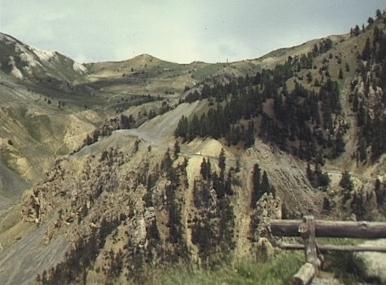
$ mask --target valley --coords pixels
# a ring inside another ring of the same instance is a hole
[[[347,34],[315,39],[297,46],[274,51],[260,58],[224,63],[193,62],[189,64],[173,63],[145,54],[123,61],[80,64],[60,53],[44,51],[31,47],[8,35],[0,34],[0,284],[158,284],[156,276],[166,266],[168,270],[186,264],[200,271],[208,269],[207,279],[224,262],[243,268],[243,260],[252,260],[272,275],[271,262],[284,270],[288,260],[300,261],[300,256],[281,252],[265,228],[266,220],[278,218],[289,219],[311,214],[321,219],[385,221],[386,217],[386,123],[386,58],[386,14],[380,12],[361,29],[357,26]],[[356,275],[344,268],[337,273],[333,262],[325,269],[338,282],[386,282],[373,265]],[[287,284],[294,268],[287,266],[282,279],[276,275],[263,284]],[[269,242],[267,260],[258,258],[265,249],[261,247],[263,239]],[[356,256],[345,257],[350,265]],[[372,261],[371,253],[364,259]]]

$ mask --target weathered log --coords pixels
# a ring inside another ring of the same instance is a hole
[[[321,264],[320,258],[319,260],[316,244],[315,235],[315,226],[314,221],[315,221],[313,216],[304,216],[303,221],[304,222],[299,225],[298,231],[300,235],[303,239],[305,252],[306,262],[308,263],[312,263],[317,271]]]
[[[309,263],[305,263],[294,276],[292,284],[295,285],[306,285],[311,284],[312,281],[316,274],[316,270],[313,264]]]
[[[386,252],[386,247],[376,246],[365,246],[345,245],[318,245],[318,249],[322,252],[331,251],[342,251],[361,252]],[[279,248],[286,250],[304,250],[305,246],[301,244],[279,244]]]
[[[380,222],[369,222],[335,221],[315,220],[315,231],[316,237],[331,237],[342,238],[340,237],[369,239],[382,238],[386,238],[386,223]],[[280,236],[299,236],[298,229],[303,220],[271,220],[269,224],[270,230],[273,235]]]

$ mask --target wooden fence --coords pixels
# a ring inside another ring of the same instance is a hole
[[[386,247],[358,246],[322,245],[318,245],[316,241],[316,237],[347,238],[373,239],[386,238],[386,223],[376,222],[327,221],[323,220],[315,220],[313,216],[306,216],[301,220],[272,220],[269,222],[268,229],[272,235],[284,237],[301,237],[303,240],[303,244],[280,244],[281,249],[296,250],[304,250],[306,262],[293,277],[293,285],[303,285],[310,284],[320,268],[324,259],[322,253],[329,250],[344,251],[367,251],[386,252]]]

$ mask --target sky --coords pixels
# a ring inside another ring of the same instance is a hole
[[[0,32],[9,34],[30,45],[41,49],[58,51],[80,62],[112,61],[128,59],[140,54],[147,53],[162,59],[182,63],[197,61],[216,62],[233,61],[258,57],[278,48],[297,45],[309,40],[333,34],[347,33],[353,25],[366,23],[369,16],[374,16],[377,8],[382,10],[386,8],[386,0],[199,0],[65,0],[0,0]]]

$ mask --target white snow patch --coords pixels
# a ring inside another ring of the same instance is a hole
[[[11,55],[10,57],[9,64],[13,66],[12,67],[11,74],[15,77],[19,79],[23,79],[23,75],[20,70],[16,67],[14,59]]]
[[[34,67],[38,65],[40,65],[40,63],[35,60],[33,56],[33,55],[29,54],[31,53],[25,52],[21,52],[20,57],[20,59],[28,64],[29,66]]]
[[[56,53],[53,51],[41,50],[36,48],[32,48],[33,51],[38,58],[43,61],[48,61],[52,58],[55,57]]]
[[[87,72],[87,70],[86,66],[83,65],[83,64],[76,62],[75,63],[74,61],[73,66],[74,71],[81,72],[79,73],[83,73]]]
[[[22,44],[16,43],[15,46],[15,50],[16,54],[18,54],[21,60],[31,67],[35,67],[36,66],[41,65],[35,58],[30,49]]]

